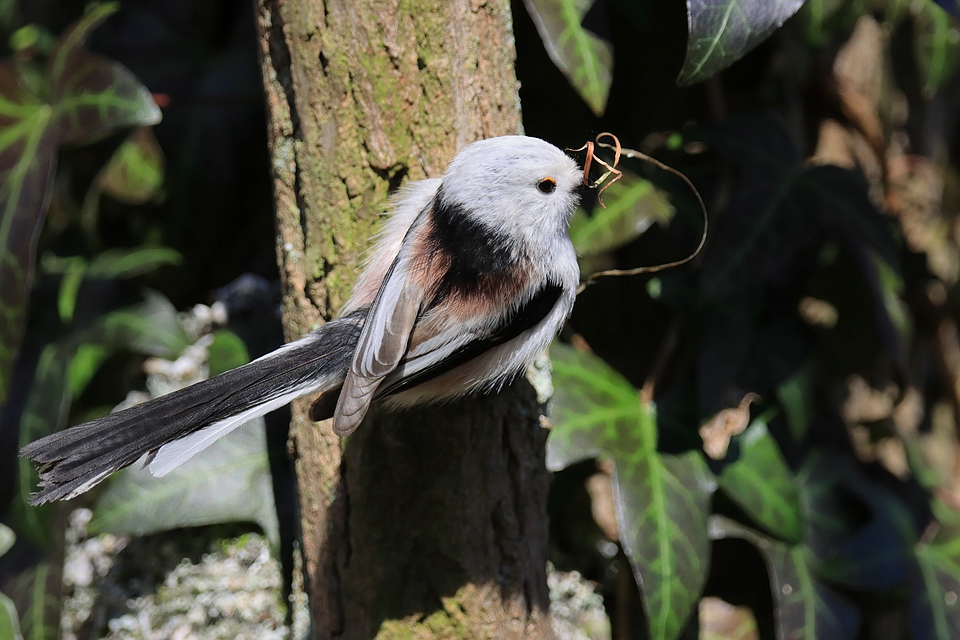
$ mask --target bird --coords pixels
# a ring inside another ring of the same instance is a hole
[[[332,418],[332,430],[343,437],[356,430],[374,401],[392,409],[452,400],[463,395],[496,391],[525,369],[526,364],[552,341],[573,310],[580,274],[568,228],[586,178],[576,161],[554,145],[530,136],[502,136],[474,142],[458,152],[440,177],[410,182],[391,197],[389,214],[349,298],[339,316],[305,336],[247,364],[167,395],[43,437],[25,446],[19,454],[34,461],[39,471],[39,490],[29,498],[32,505],[77,497],[120,469],[141,460],[154,476],[164,475],[240,425],[306,395],[317,395],[309,414],[313,420]]]

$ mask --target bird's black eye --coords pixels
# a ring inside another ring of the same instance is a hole
[[[556,181],[552,178],[548,177],[541,180],[538,184],[538,188],[542,193],[547,194],[554,192],[556,188]]]

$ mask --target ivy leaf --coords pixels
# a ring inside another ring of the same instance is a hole
[[[916,524],[898,498],[875,483],[871,483],[851,459],[832,452],[817,451],[811,455],[797,477],[807,519],[806,545],[819,573],[836,583],[852,589],[875,591],[898,588],[907,583],[914,559],[914,549],[917,543]]]
[[[262,418],[245,424],[212,445],[200,456],[195,456],[163,478],[153,477],[147,469],[134,465],[118,472],[97,502],[89,527],[91,532],[142,535],[178,528],[230,522],[251,521],[259,524],[276,549],[279,544],[279,532],[266,447],[265,425]]]
[[[582,20],[596,0],[524,0],[524,4],[534,22],[550,58],[597,116],[601,116],[604,112],[612,81],[613,53],[612,44],[585,29]]]
[[[741,455],[739,459],[725,468],[719,478],[719,487],[750,516],[759,524],[779,538],[793,544],[802,542],[804,537],[804,526],[799,493],[796,483],[780,452],[778,445],[769,433],[765,420],[761,417],[753,422],[739,439]]]
[[[709,561],[709,546],[706,523],[714,483],[700,454],[695,451],[674,455],[658,454],[656,416],[653,406],[642,404],[636,390],[626,381],[597,357],[560,344],[551,347],[556,391],[552,406],[553,427],[548,444],[548,467],[557,469],[578,460],[604,453],[615,462],[614,489],[621,540],[642,590],[651,639],[671,640],[679,635],[697,604],[705,582]]]
[[[960,26],[932,0],[919,0],[913,4],[914,12],[914,47],[922,81],[922,88],[926,98],[931,99],[954,74],[960,64]]]
[[[146,127],[137,127],[114,153],[109,162],[98,177],[98,184],[102,192],[119,201],[132,204],[142,204],[151,200],[157,193],[163,181],[164,173],[164,159],[162,151],[151,129]]]
[[[777,637],[786,640],[817,640],[823,638],[834,640],[845,640],[857,637],[859,626],[859,615],[854,605],[816,579],[805,547],[801,545],[790,545],[774,540],[722,516],[715,515],[710,517],[709,526],[711,539],[736,538],[746,540],[755,546],[763,558],[767,567],[771,593],[774,602]]]
[[[569,234],[579,256],[593,256],[613,250],[630,242],[641,235],[655,222],[668,222],[675,212],[666,195],[649,181],[625,171],[622,179],[604,195],[606,208],[598,208],[588,215],[581,207],[571,219]]]
[[[678,84],[687,85],[706,79],[737,61],[768,37],[802,6],[804,0],[687,0],[688,38],[686,59],[678,79]]]
[[[158,123],[161,114],[145,87],[127,70],[115,62],[85,52],[81,47],[89,33],[119,7],[115,2],[97,6],[65,32],[57,42],[41,75],[30,63],[0,62],[0,228],[0,403],[5,401],[8,378],[21,338],[34,262],[36,241],[50,198],[57,150],[61,145],[92,142],[119,128]],[[36,76],[40,82],[30,81]]]
[[[749,289],[778,272],[816,233],[815,222],[795,196],[796,185],[802,171],[799,154],[783,124],[773,116],[762,114],[749,118],[734,118],[722,130],[707,132],[706,141],[721,156],[736,165],[740,176],[726,213],[713,231],[711,244],[703,258],[702,290],[708,299],[717,299],[734,292]]]

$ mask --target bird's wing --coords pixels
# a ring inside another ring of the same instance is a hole
[[[395,259],[387,272],[375,298],[369,309],[352,361],[341,391],[334,414],[333,428],[337,434],[346,435],[356,429],[366,413],[378,387],[384,378],[398,366],[407,350],[409,340],[424,301],[428,287],[424,277],[416,277],[413,263],[417,243],[422,241],[425,220],[429,215],[429,209],[425,209],[413,223]]]

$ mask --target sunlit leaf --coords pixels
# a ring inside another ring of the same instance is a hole
[[[231,331],[226,329],[220,329],[213,333],[213,341],[208,348],[209,376],[212,377],[229,370],[243,365],[249,362],[249,355],[245,344],[241,338]]]
[[[960,25],[946,13],[932,0],[918,0],[911,5],[914,9],[914,42],[915,54],[921,75],[923,92],[927,98],[932,98],[956,72],[960,62]]]
[[[582,353],[564,344],[555,342],[551,347],[555,393],[550,408],[551,421],[554,425],[547,446],[547,467],[555,472],[584,459],[596,457],[608,446],[628,450],[655,447],[655,443],[641,442],[641,437],[651,435],[640,431],[640,423],[646,419],[646,412],[642,406],[636,389],[597,357]]]
[[[69,367],[69,388],[73,397],[78,397],[86,388],[90,381],[110,354],[112,350],[101,344],[91,343],[82,343],[78,347]]]
[[[954,16],[955,18],[960,19],[960,0],[935,0],[936,4],[944,10]]]
[[[10,528],[0,523],[0,556],[3,556],[12,546],[15,540],[15,534]]]
[[[690,84],[706,79],[737,61],[768,37],[799,9],[804,0],[687,0],[688,38],[686,58],[678,80],[679,84]]]
[[[919,584],[912,585],[910,601],[911,620],[911,629],[915,638],[931,638],[937,640],[953,640],[960,637],[960,572],[960,566],[943,552],[939,544],[919,543],[915,550],[920,578]]]
[[[524,0],[525,5],[537,28],[549,56],[596,115],[603,115],[612,81],[613,53],[612,44],[583,28],[582,21],[595,0]]]
[[[804,537],[804,525],[799,494],[793,475],[783,459],[777,443],[769,433],[766,424],[761,418],[754,421],[739,439],[740,449],[740,458],[725,468],[719,479],[719,487],[751,517],[768,531],[781,539],[793,544],[802,542]]]
[[[17,351],[24,322],[26,301],[34,266],[35,242],[49,201],[57,149],[61,145],[95,141],[122,127],[153,124],[159,121],[160,113],[145,87],[128,71],[117,63],[84,51],[81,47],[91,31],[119,7],[116,3],[96,6],[60,37],[41,75],[34,74],[36,67],[11,61],[0,62],[0,403],[5,400],[8,377]]]
[[[157,193],[163,181],[164,171],[163,153],[150,128],[138,127],[115,152],[111,159],[98,178],[99,185],[104,193],[119,201],[134,204],[140,204],[150,201]]]
[[[181,264],[182,256],[175,250],[165,247],[146,247],[131,250],[115,249],[107,250],[97,254],[91,261],[86,272],[87,277],[105,278],[131,278],[154,270],[162,266]]]
[[[709,563],[706,523],[711,495],[715,485],[700,454],[694,450],[680,455],[661,454],[657,450],[656,414],[653,406],[642,404],[635,389],[598,358],[556,343],[551,349],[556,389],[551,412],[553,427],[548,444],[548,463],[552,469],[601,453],[612,458],[615,464],[614,491],[622,546],[630,559],[642,590],[651,638],[660,640],[673,639],[681,632],[700,597]]]
[[[805,547],[801,545],[790,545],[773,539],[722,516],[714,515],[709,520],[710,535],[712,539],[737,538],[748,541],[758,549],[767,567],[771,593],[775,607],[775,620],[777,627],[777,637],[784,640],[844,640],[858,637],[859,617],[856,607],[818,580],[808,559]]]
[[[605,209],[598,207],[588,214],[582,208],[577,211],[570,223],[570,237],[579,256],[591,256],[610,251],[626,244],[638,237],[654,223],[669,221],[675,212],[666,195],[650,182],[631,173],[625,173],[620,181],[604,193]]]
[[[135,465],[117,473],[106,490],[98,499],[89,528],[92,533],[108,532],[141,535],[178,528],[228,522],[246,521],[258,523],[276,549],[279,537],[263,420],[257,419],[237,429],[162,478],[153,477],[148,470]]]
[[[23,637],[20,630],[19,620],[15,606],[12,600],[0,592],[0,638],[9,638],[12,640],[22,640]]]

